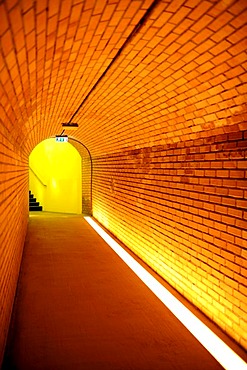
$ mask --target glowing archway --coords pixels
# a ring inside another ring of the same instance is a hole
[[[50,138],[43,141],[34,148],[29,157],[29,188],[35,195],[45,211],[82,214],[82,161],[81,156],[74,146],[67,142],[56,142],[54,138]]]

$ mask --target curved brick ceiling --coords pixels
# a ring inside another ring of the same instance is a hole
[[[2,134],[16,146],[20,146],[27,154],[40,141],[62,131],[61,123],[71,121],[79,123],[78,131],[68,133],[85,144],[93,155],[115,152],[123,149],[163,144],[221,133],[246,129],[247,33],[247,0],[231,1],[173,0],[167,1],[131,0],[36,0],[6,0],[0,2],[0,117]]]

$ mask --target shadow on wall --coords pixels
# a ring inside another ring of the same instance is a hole
[[[80,155],[81,156],[82,164],[82,213],[85,215],[92,215],[92,169],[93,171],[92,164],[92,158],[90,153],[86,146],[79,141],[71,137],[69,139],[70,144],[73,145]]]
[[[68,142],[56,142],[54,138],[50,138],[43,141],[34,148],[29,158],[29,188],[43,207],[43,211],[70,213],[74,213],[78,214],[82,213],[82,168],[81,157],[77,150]]]

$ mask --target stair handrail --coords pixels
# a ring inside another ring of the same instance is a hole
[[[47,186],[40,178],[30,166],[29,167],[29,168],[34,175],[38,180],[44,187],[48,187]]]

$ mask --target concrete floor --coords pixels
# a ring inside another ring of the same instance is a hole
[[[127,370],[218,370],[223,369],[217,362],[132,272],[84,220],[82,216],[44,213],[30,214],[30,221],[24,253],[16,301],[3,368],[5,370]]]

